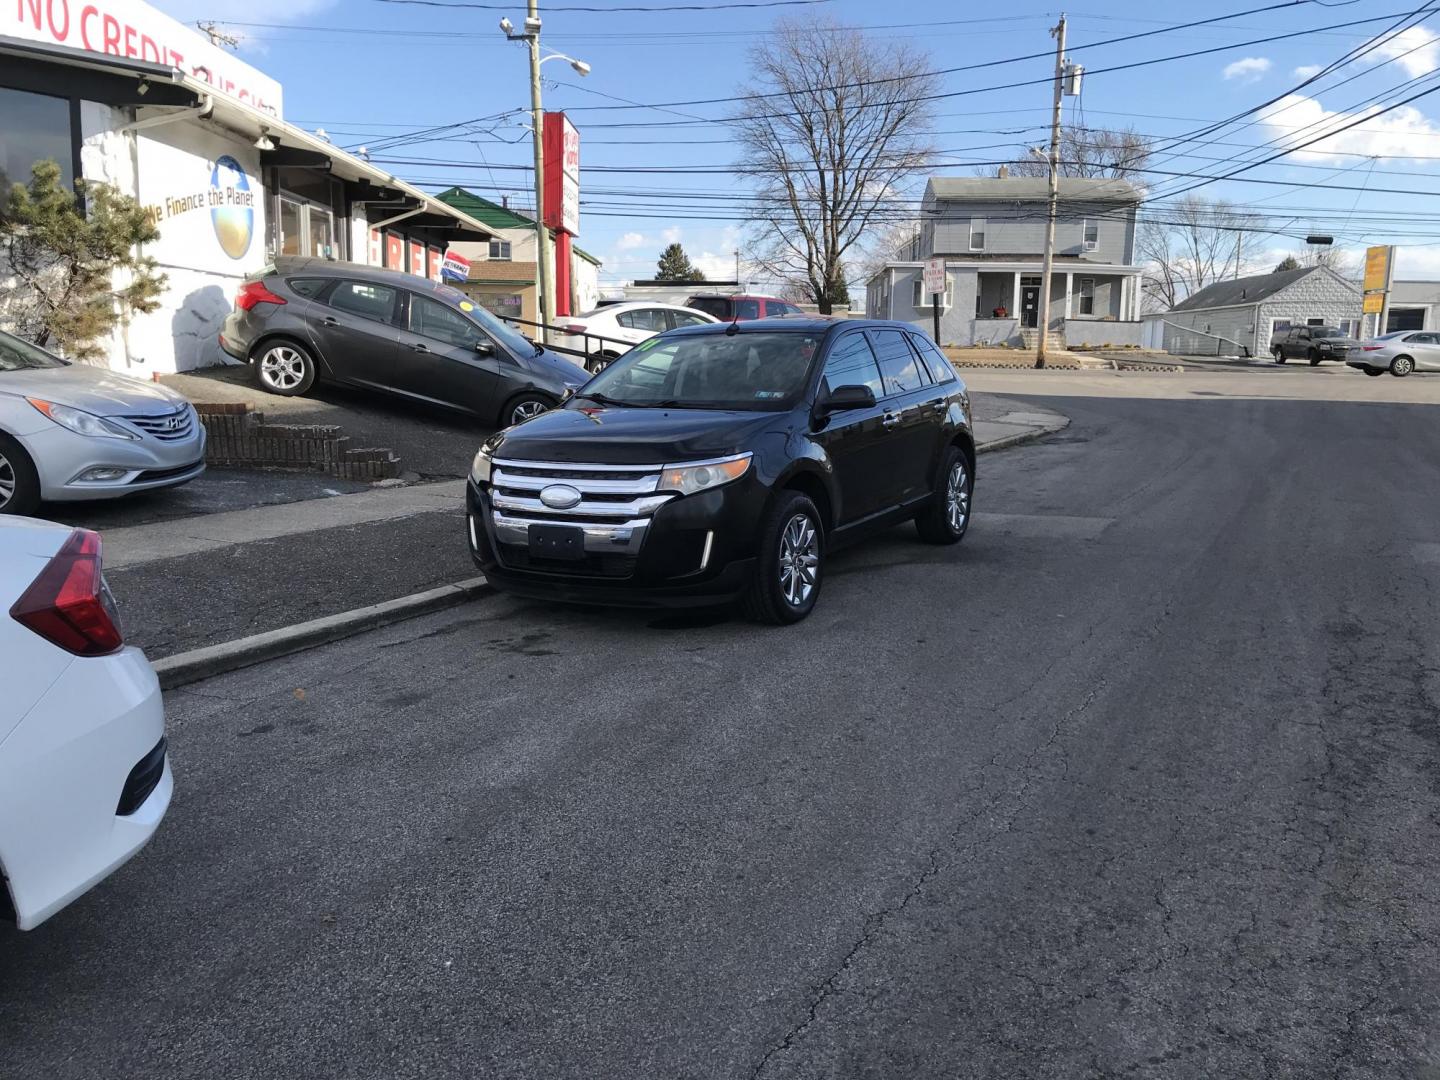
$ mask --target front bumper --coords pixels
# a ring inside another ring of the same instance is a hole
[[[0,746],[0,862],[19,929],[32,929],[90,889],[137,853],[154,833],[170,804],[174,780],[163,750],[164,720],[160,687],[153,671],[140,650],[128,647],[113,656],[75,659]]]
[[[467,486],[467,541],[473,560],[492,584],[504,591],[537,598],[611,606],[652,607],[699,607],[731,601],[746,588],[754,571],[755,539],[765,502],[765,491],[751,473],[729,485],[668,502],[647,519],[613,523],[573,522],[584,530],[584,558],[572,560],[538,558],[531,554],[527,540],[532,519],[494,510],[488,494],[471,479]]]
[[[206,431],[202,422],[196,416],[193,432],[186,438],[166,442],[147,436],[132,441],[86,437],[54,425],[20,439],[40,474],[41,497],[48,501],[68,501],[115,498],[137,492],[174,486],[191,481],[205,472]],[[82,475],[93,467],[124,470],[119,477],[103,480],[83,480]]]

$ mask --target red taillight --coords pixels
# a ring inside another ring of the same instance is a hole
[[[1386,346],[1378,345],[1362,345],[1362,351],[1380,351]]]
[[[260,281],[244,283],[236,296],[235,304],[238,309],[248,311],[260,303],[270,303],[283,306],[287,301],[271,291]]]
[[[10,610],[11,617],[59,647],[78,656],[99,656],[116,652],[123,646],[123,639],[112,600],[102,578],[101,541],[99,533],[77,528]]]

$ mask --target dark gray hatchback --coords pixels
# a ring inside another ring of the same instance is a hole
[[[399,271],[313,258],[284,257],[244,280],[219,338],[227,354],[253,364],[262,389],[289,397],[306,393],[317,379],[388,392],[432,404],[460,409],[503,428],[551,408],[590,377],[582,368],[534,343],[456,289]]]

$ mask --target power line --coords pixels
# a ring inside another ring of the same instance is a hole
[[[640,5],[607,7],[547,5],[546,12],[582,12],[608,14],[641,12],[646,13],[678,11],[703,11],[734,9],[758,9],[825,4],[833,0],[726,0],[726,2],[670,5]],[[440,8],[497,11],[508,11],[514,9],[514,4],[497,4],[466,2],[459,0],[371,0],[382,3]]]

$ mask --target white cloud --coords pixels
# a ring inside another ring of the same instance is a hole
[[[672,226],[663,230],[661,234],[661,239],[664,244],[680,243],[682,235],[681,228]]]
[[[1377,60],[1392,60],[1412,78],[1423,76],[1440,68],[1440,38],[1435,31],[1423,26],[1411,26],[1387,39],[1368,55]]]
[[[1326,110],[1315,98],[1292,94],[1282,98],[1258,116],[1269,137],[1281,140],[1280,146],[1307,141],[1325,132],[1335,130],[1364,116],[1374,117],[1289,156],[1298,161],[1354,160],[1341,154],[1423,159],[1433,153],[1437,144],[1425,137],[1440,135],[1440,125],[1412,106],[1402,106],[1377,116],[1380,105],[1356,114]]]
[[[1317,74],[1323,69],[1322,65],[1316,64],[1297,66],[1293,71],[1293,75],[1298,78],[1307,79]]]
[[[1223,78],[1229,80],[1240,79],[1249,83],[1257,80],[1270,70],[1272,63],[1268,58],[1260,57],[1245,57],[1229,64],[1223,70]]]
[[[1400,246],[1396,254],[1396,278],[1440,279],[1440,248]]]
[[[646,245],[648,239],[641,233],[632,231],[624,234],[615,242],[615,251],[621,251],[633,250]]]

